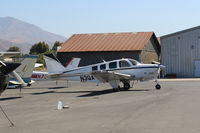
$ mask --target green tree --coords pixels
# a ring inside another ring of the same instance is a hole
[[[33,54],[36,55],[47,52],[48,50],[49,52],[49,47],[47,43],[43,42],[39,42],[35,44],[31,47],[29,54]]]
[[[57,47],[61,46],[63,44],[61,42],[57,41],[56,41],[53,46],[52,49],[53,51],[57,51]]]
[[[49,54],[55,52],[52,50],[50,50],[44,53],[40,54],[39,55],[36,62],[39,63],[43,64],[45,67],[46,65],[44,58],[43,58],[45,54]]]
[[[8,52],[20,52],[20,48],[16,46],[14,46],[10,47],[7,51]]]

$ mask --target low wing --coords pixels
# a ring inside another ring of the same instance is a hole
[[[102,82],[108,82],[114,80],[125,81],[129,80],[133,80],[134,78],[134,76],[127,74],[119,73],[111,71],[98,71],[96,72],[92,72],[91,74],[97,79]]]
[[[57,73],[52,73],[47,75],[49,76],[47,77],[56,79],[59,78],[57,79],[64,77],[64,78],[69,77],[73,77],[80,76],[84,74],[90,74],[88,73],[79,73],[71,74]]]
[[[57,78],[62,76],[64,74],[62,73],[52,73],[47,75],[49,76],[47,77],[53,78]]]

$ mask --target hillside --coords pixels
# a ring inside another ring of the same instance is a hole
[[[22,52],[25,53],[29,53],[29,51],[32,45],[27,43],[23,44],[25,43],[16,43],[5,40],[0,39],[0,51],[7,51],[9,47],[14,46],[15,46],[19,47]]]
[[[56,41],[58,41],[62,42],[66,40],[66,38],[62,36],[55,34],[51,33],[40,28],[32,24],[27,23],[12,17],[0,17],[0,49],[1,51],[6,49],[6,50],[11,46],[19,46],[22,51],[28,53],[26,52],[30,50],[26,48],[30,48],[33,44],[38,42],[40,41],[44,41],[51,45]]]

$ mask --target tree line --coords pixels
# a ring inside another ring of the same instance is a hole
[[[45,63],[43,57],[44,54],[54,53],[56,52],[58,47],[61,46],[62,43],[58,41],[56,41],[51,49],[50,49],[48,44],[43,41],[44,42],[39,42],[33,45],[30,50],[29,54],[34,55],[38,55],[37,63],[41,63],[45,65]],[[10,47],[7,51],[8,52],[21,52],[19,47],[15,46]]]

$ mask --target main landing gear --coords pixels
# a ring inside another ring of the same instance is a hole
[[[130,88],[130,83],[126,82],[124,84],[124,88],[122,89],[126,90],[129,90]]]
[[[130,89],[130,83],[128,82],[124,82],[123,85],[123,87],[118,86],[118,88],[113,88],[113,91],[126,91]]]

